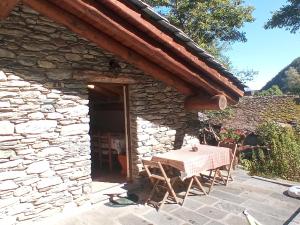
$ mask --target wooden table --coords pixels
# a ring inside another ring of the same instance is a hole
[[[189,179],[189,184],[183,202],[187,196],[192,186],[195,183],[198,189],[202,191],[206,196],[206,193],[197,177],[202,172],[220,167],[224,165],[230,164],[231,155],[229,148],[220,147],[205,145],[196,145],[198,151],[193,151],[191,147],[184,147],[180,149],[171,151],[153,156],[151,160],[166,165],[173,167],[179,170],[181,174],[181,179],[184,180]]]

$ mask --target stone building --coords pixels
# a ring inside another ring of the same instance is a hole
[[[285,125],[289,124],[295,126],[299,126],[300,122],[300,100],[299,96],[287,95],[280,96],[245,96],[240,99],[239,103],[229,108],[227,114],[223,116],[218,116],[211,118],[210,122],[216,125],[220,125],[224,128],[237,129],[246,131],[250,133],[255,132],[260,125],[269,121],[273,121]]]
[[[121,150],[126,160],[125,166],[126,180],[131,181],[137,178],[141,169],[140,160],[143,155],[153,152],[179,148],[197,139],[197,130],[191,121],[198,119],[196,114],[187,110],[223,108],[236,102],[243,93],[241,84],[227,70],[180,31],[142,2],[137,0],[96,2],[90,4],[75,0],[24,0],[20,3],[16,0],[1,0],[0,5],[0,205],[0,224],[13,224],[36,220],[79,206],[92,204],[91,198],[93,173],[97,174],[99,162],[92,149],[98,143],[92,139],[99,132],[122,133],[124,144]],[[102,171],[109,177],[110,168]]]

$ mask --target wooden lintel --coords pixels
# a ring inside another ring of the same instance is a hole
[[[137,83],[137,81],[127,75],[119,75],[115,77],[114,77],[110,74],[104,74],[103,72],[95,71],[86,70],[82,71],[79,71],[73,72],[73,78],[77,80],[83,80],[87,81],[91,83],[105,83],[120,84],[124,84],[124,85],[128,84],[132,84]]]
[[[193,96],[186,98],[184,106],[187,111],[193,111],[212,110],[224,110],[227,106],[227,100],[225,96],[223,95],[216,95],[212,97],[204,95],[196,95],[198,96]]]
[[[120,96],[120,95],[104,88],[97,86],[95,86],[94,89],[91,90],[98,92],[99,93],[105,94],[103,95],[107,96],[111,96],[116,97]]]
[[[128,48],[121,43],[113,39],[101,31],[95,28],[91,25],[83,21],[76,16],[62,9],[56,5],[48,1],[32,0],[23,0],[23,4],[24,3],[35,10],[48,17],[56,22],[65,26],[75,33],[85,38],[94,43],[99,47],[114,54],[140,69],[146,73],[150,75],[155,79],[162,81],[168,85],[173,87],[183,94],[188,95],[194,94],[194,87],[159,65],[150,61],[142,55],[137,52],[133,50]]]
[[[102,89],[107,90],[105,91],[110,92],[114,95],[119,96],[123,96],[123,90],[122,86],[116,86],[106,85],[108,86],[101,84],[103,85],[97,86],[100,87]]]
[[[19,0],[1,0],[0,3],[0,20],[2,20],[9,16],[10,12],[14,9],[17,4],[18,4]]]

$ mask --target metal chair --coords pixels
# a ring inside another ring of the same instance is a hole
[[[179,204],[176,194],[172,186],[173,186],[178,177],[171,177],[173,178],[168,177],[161,163],[159,162],[155,162],[148,160],[142,160],[143,165],[148,176],[153,186],[153,188],[150,193],[149,197],[147,198],[146,203],[154,206],[158,211],[162,208],[168,198],[172,200],[177,204]],[[165,192],[162,200],[158,202],[153,200],[155,193],[161,193],[162,191],[163,189]]]
[[[220,179],[221,179],[225,186],[227,186],[229,181],[229,180],[233,181],[233,176],[232,178],[231,172],[236,156],[237,148],[237,144],[233,143],[227,143],[219,142],[218,145],[220,147],[226,147],[230,149],[231,149],[230,154],[231,154],[231,158],[230,163],[229,165],[221,166],[223,167],[216,168],[210,171],[210,175],[209,175],[211,178],[212,172],[214,172],[214,176],[210,186],[209,188],[209,192],[208,193],[210,192],[215,182],[217,174]],[[227,174],[225,178],[224,177],[222,174],[222,171],[225,171]]]

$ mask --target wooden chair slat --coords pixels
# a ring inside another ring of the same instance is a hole
[[[172,179],[172,183],[171,180],[167,175],[163,167],[160,162],[155,162],[148,160],[142,160],[143,165],[150,180],[153,185],[153,187],[148,198],[147,197],[146,203],[156,206],[159,211],[163,206],[168,198],[171,197],[177,204],[179,203],[175,192],[172,186],[174,183],[176,179]],[[151,198],[154,196],[157,187],[161,187],[166,190],[166,191],[163,198],[161,202],[156,202]],[[150,170],[153,169],[158,169],[158,170],[161,175],[157,174],[155,174]]]

